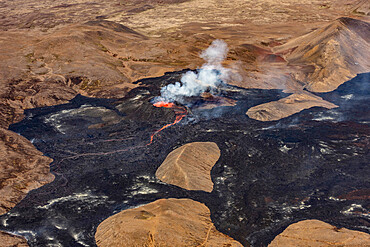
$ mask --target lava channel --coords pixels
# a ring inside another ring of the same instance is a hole
[[[152,144],[154,137],[157,134],[161,131],[167,128],[176,124],[182,120],[187,114],[188,113],[187,108],[183,106],[179,106],[173,103],[169,102],[160,101],[153,104],[156,107],[161,107],[172,108],[174,111],[176,117],[174,121],[174,122],[168,124],[164,126],[158,130],[153,133],[150,138],[150,142],[146,145],[148,145]]]

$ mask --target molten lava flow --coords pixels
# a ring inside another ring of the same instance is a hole
[[[173,103],[161,101],[153,104],[153,105],[157,107],[163,107],[170,108],[174,109],[175,115],[176,117],[174,122],[166,125],[161,128],[153,133],[150,138],[150,142],[146,145],[150,145],[153,142],[154,136],[160,132],[161,131],[181,121],[187,114],[187,110],[186,108],[182,106],[178,106]]]
[[[153,105],[157,107],[162,107],[171,108],[175,106],[175,104],[170,102],[159,101],[159,102],[154,103]]]

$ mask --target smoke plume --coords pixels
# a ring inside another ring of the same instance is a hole
[[[207,61],[202,66],[202,67],[195,72],[190,71],[184,74],[181,79],[181,83],[177,82],[166,86],[161,89],[161,96],[155,97],[154,102],[164,101],[167,102],[175,102],[184,103],[184,97],[198,96],[207,91],[213,92],[219,86],[227,82],[230,74],[230,70],[222,66],[221,62],[226,58],[228,50],[227,44],[221,40],[214,40],[208,48],[201,53],[200,57]]]

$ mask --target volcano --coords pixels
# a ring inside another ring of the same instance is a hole
[[[159,209],[148,209],[155,205],[171,205],[169,198],[188,199],[185,205],[195,204],[200,208],[205,212],[209,209],[214,228],[207,218],[195,224],[208,225],[213,233],[229,243],[237,241],[243,245],[265,246],[290,224],[302,220],[314,218],[341,227],[367,232],[369,203],[367,197],[351,196],[355,191],[366,190],[370,185],[366,169],[369,158],[368,145],[369,141],[368,108],[369,93],[368,74],[363,74],[344,84],[333,92],[320,94],[323,99],[334,102],[339,107],[330,109],[316,107],[308,109],[279,121],[261,122],[249,118],[245,113],[251,107],[286,97],[280,90],[246,89],[226,85],[220,89],[223,96],[236,101],[235,105],[212,108],[190,108],[179,122],[176,107],[183,109],[181,105],[159,103],[156,108],[151,102],[163,86],[178,81],[184,71],[166,74],[162,77],[142,80],[139,86],[122,99],[100,99],[78,96],[67,104],[27,110],[25,120],[12,125],[10,129],[26,137],[42,152],[53,159],[50,168],[55,177],[54,181],[30,193],[8,213],[1,216],[1,230],[25,236],[31,246],[45,246],[58,243],[64,246],[94,246],[99,243],[113,243],[117,240],[102,238],[102,231],[113,237],[114,230],[109,230],[110,220],[98,227],[105,219],[122,211],[123,221],[133,217],[133,229],[142,229],[137,224],[146,219],[169,217],[171,211],[186,215],[183,205],[163,211]],[[220,156],[215,156],[210,172],[213,188],[207,185],[206,191],[183,188],[163,181],[179,181],[178,173],[183,176],[180,166],[176,173],[169,170],[176,158],[180,162],[197,162],[190,152],[176,151],[167,162],[166,156],[186,143],[211,142],[219,148]],[[160,241],[162,236],[154,233],[146,239]],[[152,134],[168,124],[172,125],[162,129],[150,142]],[[132,211],[124,211],[144,204],[149,206]],[[166,164],[165,172],[157,172],[162,163]],[[97,228],[102,230],[97,232],[98,243],[93,238]],[[207,228],[200,228],[199,233],[207,234]],[[188,220],[197,218],[195,211]]]
[[[0,246],[74,246],[78,247],[165,246],[313,246],[318,245],[369,246],[369,206],[370,184],[368,173],[369,148],[369,1],[361,0],[295,1],[194,0],[56,1],[0,1],[0,214]]]

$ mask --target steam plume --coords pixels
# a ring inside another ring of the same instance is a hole
[[[166,86],[161,89],[161,96],[155,97],[154,102],[164,101],[167,102],[172,102],[176,101],[184,104],[184,97],[197,96],[201,95],[203,92],[208,91],[212,92],[219,86],[228,80],[230,72],[230,70],[222,66],[221,63],[226,57],[228,51],[227,44],[221,40],[214,40],[208,48],[201,53],[200,57],[207,61],[202,66],[202,67],[195,72],[190,71],[184,74],[181,79],[181,83],[177,82]]]

